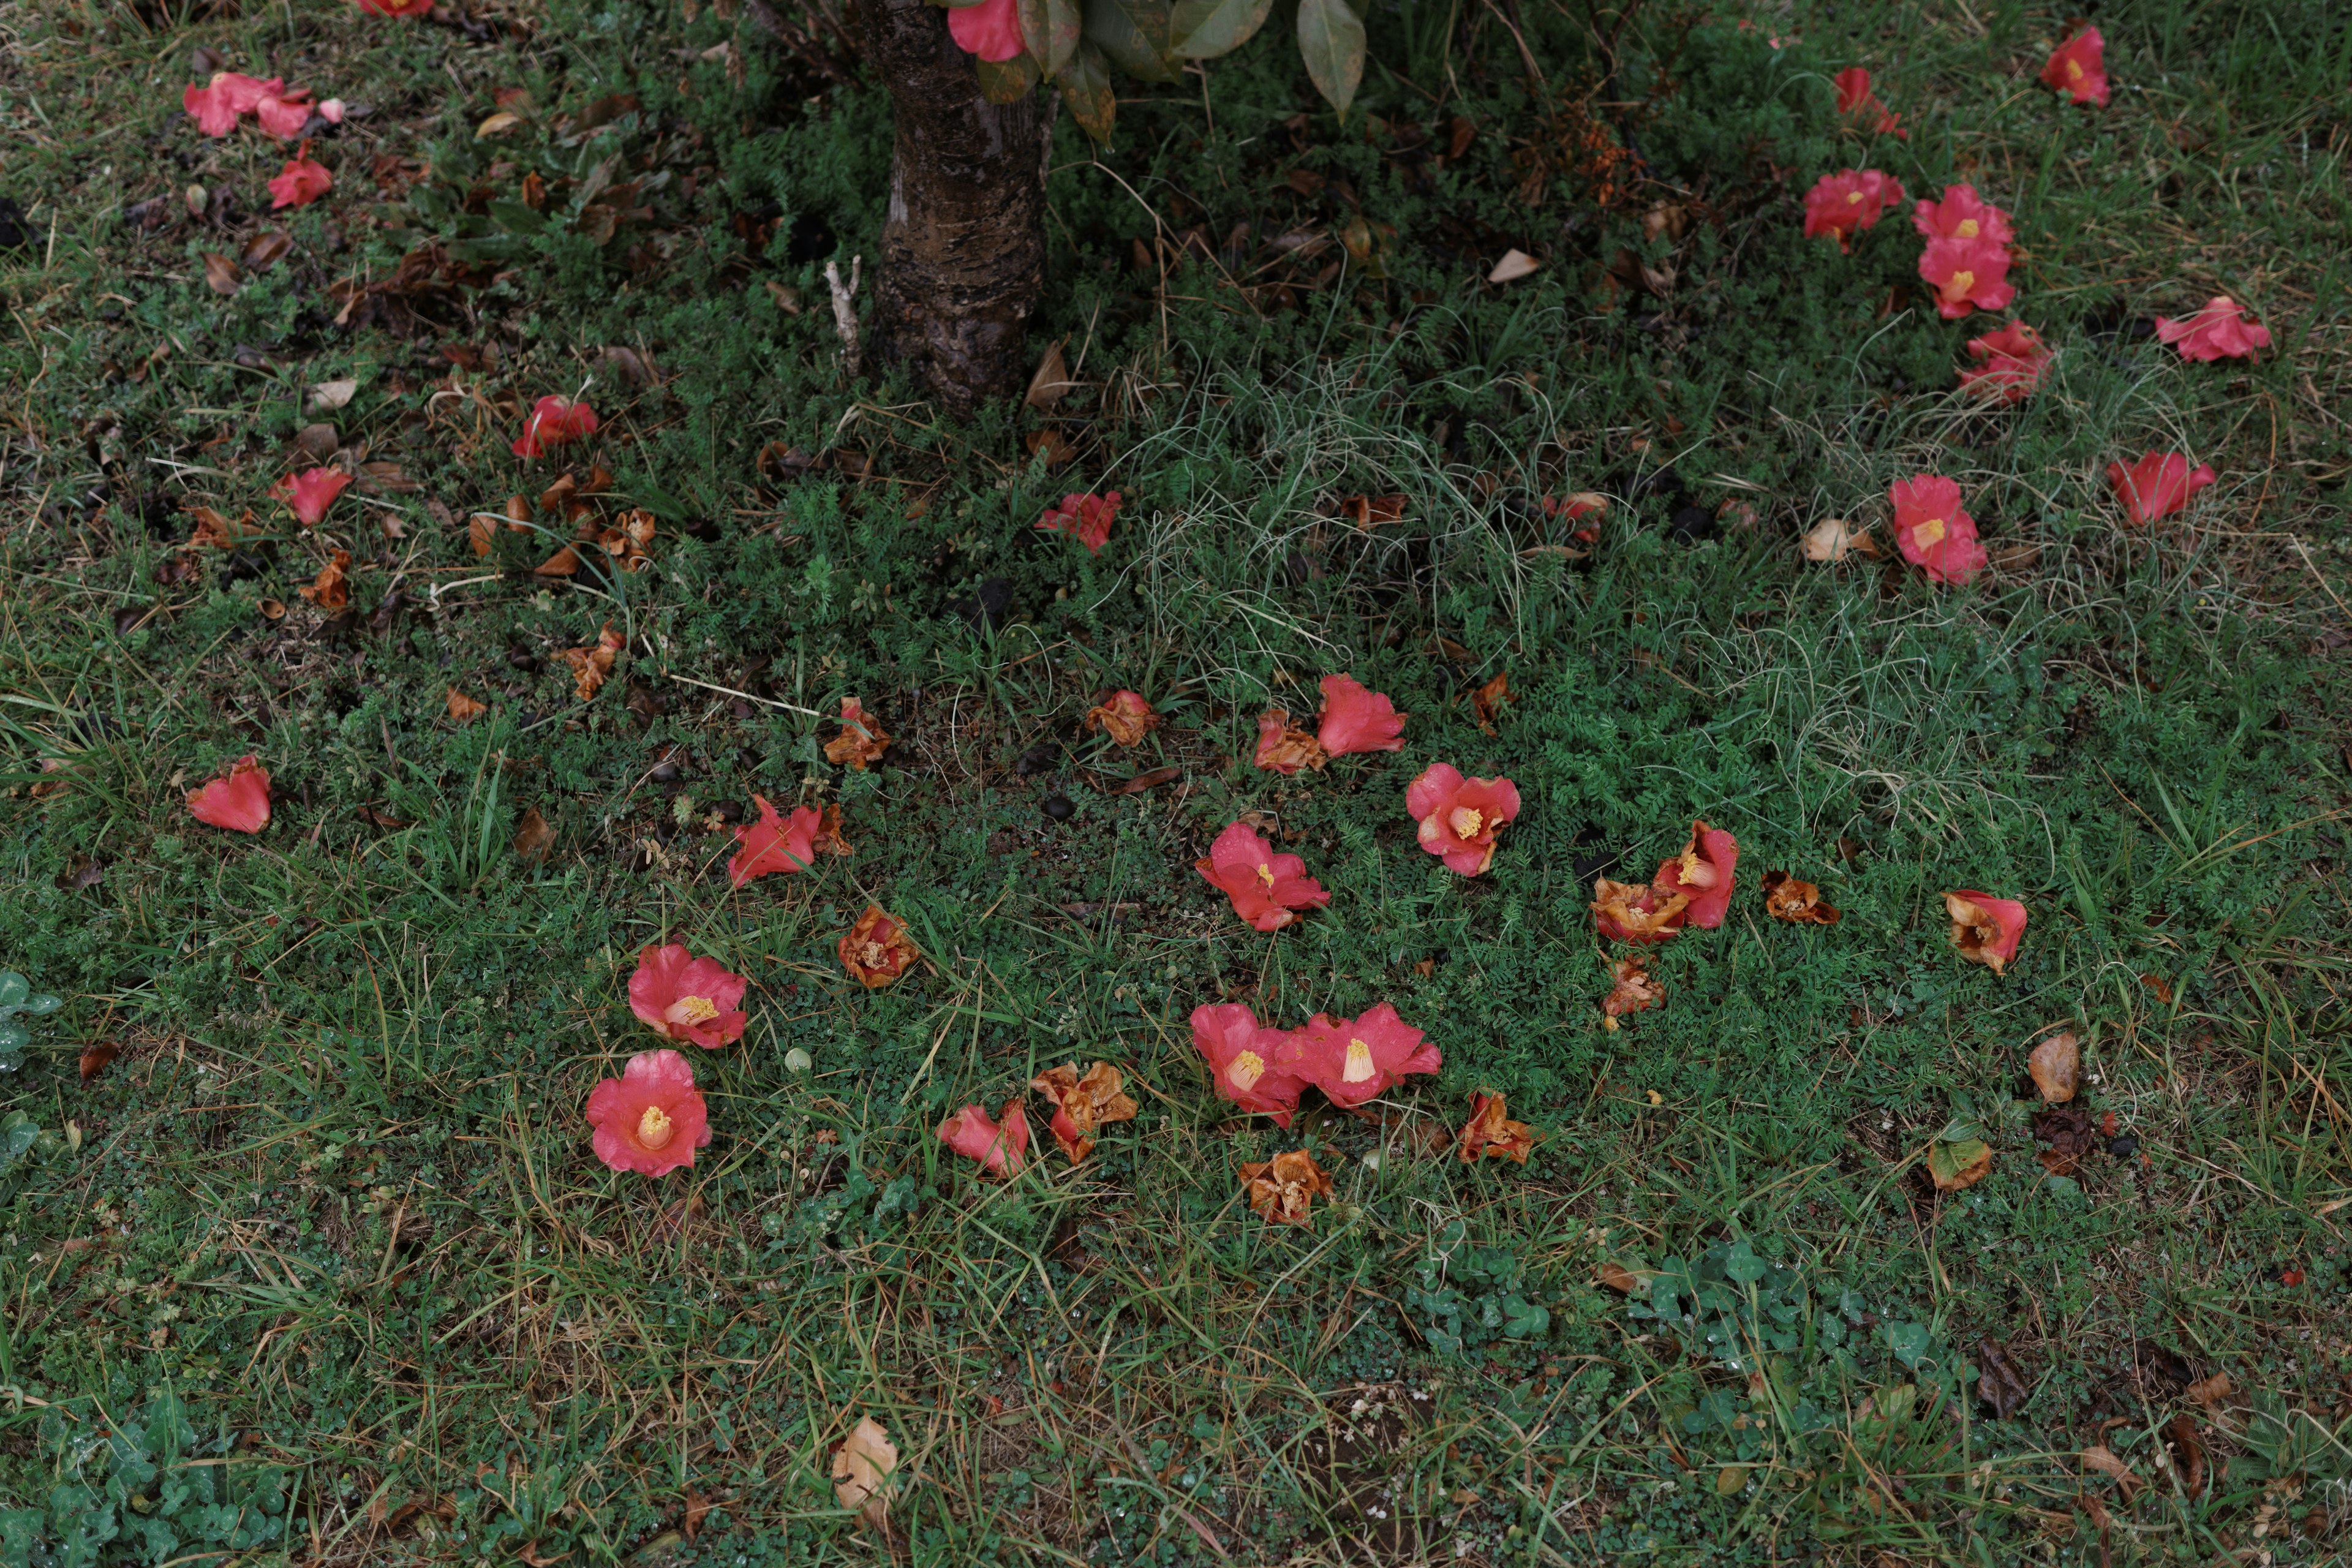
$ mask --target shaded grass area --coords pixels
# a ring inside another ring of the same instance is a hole
[[[1611,17],[1525,11],[1538,85],[1497,18],[1417,5],[1379,15],[1364,115],[1338,127],[1272,39],[1178,89],[1136,89],[1108,153],[1059,128],[1048,321],[1083,387],[1055,408],[949,430],[892,389],[838,377],[821,267],[874,248],[887,126],[820,17],[787,49],[722,13],[556,5],[395,27],[321,5],[188,21],[95,5],[6,13],[5,181],[37,243],[2,255],[8,874],[0,958],[66,997],[3,1092],[27,1141],[1,1177],[0,1544],[67,1560],[872,1561],[886,1547],[833,1498],[829,1453],[868,1414],[904,1454],[890,1548],[916,1561],[2201,1560],[2240,1545],[2321,1562],[2344,1527],[2344,838],[2347,28],[2329,10],[2135,5],[2105,18],[2116,106],[2085,116],[2032,83],[2059,19],[2022,8]],[[1969,334],[1926,309],[1899,214],[1840,258],[1800,238],[1797,198],[1818,173],[1870,162],[1924,193],[1971,178],[2021,225],[2020,310],[2063,351],[2050,386],[2013,414],[1965,408],[1945,391]],[[756,982],[744,1044],[695,1061],[720,1135],[688,1178],[625,1182],[593,1163],[578,1107],[643,1041],[623,992],[639,945],[681,939]],[[1316,1110],[1286,1136],[1208,1096],[1184,1017],[1224,999],[1285,1026],[1388,1000],[1444,1049],[1445,1070],[1360,1119]],[[1653,867],[1701,816],[1739,836],[1744,889],[1726,925],[1661,951],[1664,1006],[1604,1028],[1589,880]],[[983,1187],[930,1137],[945,1112],[1097,1057],[1126,1066],[1143,1110],[1086,1164]],[[277,224],[256,209],[278,156],[251,133],[208,144],[175,111],[195,46],[370,106],[319,148],[334,195]],[[498,521],[564,469],[506,451],[533,398],[585,386],[606,427],[571,468],[659,519],[650,570],[541,578],[565,522]],[[1963,592],[1884,565],[1807,566],[1794,538],[1927,468],[1958,478],[2000,564]],[[1409,749],[1287,781],[1246,767],[1257,715],[1341,668],[1396,698]],[[1433,760],[1514,777],[1528,802],[1487,878],[1454,879],[1413,846],[1402,785]],[[1240,929],[1189,863],[1250,810],[1333,891],[1330,910],[1270,939]],[[854,857],[730,894],[719,868],[750,794],[839,803]],[[2043,1168],[2022,1050],[2058,1026],[2084,1036],[2093,1138],[2068,1176]],[[2105,497],[2105,462],[2178,444],[2224,475],[2181,522],[2127,531]],[[2224,290],[2253,303],[2277,346],[2253,364],[2182,367],[2144,328]],[[1268,1229],[1241,1202],[1234,1165],[1304,1145],[1339,1183],[1310,1231]],[[2022,897],[2034,924],[2005,977],[1953,958],[1937,895],[1961,886]],[[249,751],[273,770],[278,816],[252,842],[194,826],[178,793]],[[264,495],[315,424],[363,479],[317,533],[298,533]],[[870,995],[839,972],[833,943],[870,899],[911,922],[926,972]],[[1528,1167],[1460,1166],[1444,1143],[1482,1085],[1543,1133]],[[1130,498],[1099,557],[1028,526],[1047,500],[1085,487]],[[1827,76],[1858,60],[1913,134],[1867,143],[1837,126]],[[1097,693],[1141,689],[1171,721],[1134,754],[1077,727]],[[1746,870],[1814,879],[1846,914],[1827,930],[1767,921]],[[1939,1194],[1922,1157],[1956,1123],[1994,1144],[1990,1179]],[[875,772],[823,762],[845,693],[896,737]],[[201,262],[277,226],[292,248],[222,298]],[[627,649],[586,704],[558,656],[612,623]],[[1538,503],[1586,488],[1613,498],[1589,557]],[[193,505],[257,524],[236,552],[186,548]],[[336,547],[354,558],[347,614],[298,595]],[[1997,1417],[1975,1381],[1994,1355],[2020,1366],[2031,1397]],[[1486,733],[1465,694],[1504,670],[1520,697]],[[1509,246],[1546,264],[1508,289],[1479,281]],[[1355,527],[1356,495],[1402,495],[1402,521]],[[509,848],[526,810],[554,829],[543,859]]]

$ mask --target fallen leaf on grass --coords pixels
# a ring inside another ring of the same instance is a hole
[[[1303,1226],[1310,1222],[1312,1199],[1318,1194],[1330,1199],[1335,1190],[1327,1173],[1318,1167],[1307,1151],[1279,1152],[1269,1161],[1241,1163],[1238,1174],[1245,1185],[1250,1207],[1270,1223]]]
[[[607,622],[601,630],[597,643],[592,647],[560,649],[557,656],[573,671],[578,699],[584,702],[593,699],[612,671],[616,655],[624,646],[624,639]]]
[[[291,248],[291,237],[282,230],[265,230],[254,236],[241,249],[239,258],[246,268],[255,271],[263,270],[285,257]]]
[[[1599,1267],[1598,1279],[1601,1285],[1628,1296],[1642,1292],[1644,1288],[1644,1277],[1613,1260],[1606,1260]]]
[[[704,1521],[714,1506],[715,1500],[693,1490],[688,1490],[681,1522],[681,1530],[687,1540],[691,1542],[697,1538]]]
[[[1498,674],[1475,689],[1472,695],[1472,704],[1475,715],[1483,731],[1490,735],[1496,733],[1494,722],[1499,716],[1503,705],[1516,701],[1517,696],[1510,690],[1507,670]]]
[[[1507,249],[1490,272],[1487,280],[1493,284],[1504,284],[1530,275],[1539,268],[1540,263],[1534,258],[1516,248]]]
[[[877,721],[865,712],[857,697],[844,697],[840,708],[841,731],[824,749],[827,761],[862,772],[872,763],[879,760],[891,742],[891,737],[882,730]]]
[[[2081,1451],[2079,1458],[2085,1469],[2105,1475],[2115,1480],[2126,1504],[2132,1500],[2144,1483],[2124,1460],[2102,1445],[2095,1445]]]
[[[1532,1150],[1533,1132],[1528,1123],[1506,1119],[1506,1095],[1483,1089],[1472,1095],[1470,1115],[1459,1135],[1459,1157],[1464,1163],[1477,1162],[1481,1157],[1507,1158],[1525,1165]]]
[[[1183,770],[1181,766],[1170,765],[1147,771],[1111,787],[1108,793],[1121,795],[1139,794],[1175,781],[1182,776]]]
[[[2040,1163],[2053,1176],[2074,1176],[2078,1159],[2091,1151],[2095,1137],[2087,1108],[2076,1102],[2050,1105],[2032,1116],[2033,1137],[2052,1146],[2037,1154]]]
[[[527,864],[538,864],[544,860],[555,841],[556,834],[537,807],[527,808],[512,840],[512,851],[518,859]]]
[[[841,1507],[858,1510],[868,1524],[884,1529],[889,1491],[888,1482],[900,1457],[882,1427],[870,1416],[862,1417],[834,1457],[831,1471]]]
[[[1835,924],[1842,917],[1839,909],[1822,900],[1818,886],[1797,879],[1782,870],[1767,871],[1762,879],[1769,916],[1794,923]]]
[[[475,140],[494,139],[509,133],[522,122],[522,116],[510,110],[502,110],[488,116],[477,126]]]
[[[465,725],[488,710],[486,704],[463,693],[453,686],[446,690],[446,703],[448,717],[455,722]]]
[[[533,568],[534,574],[554,576],[570,576],[577,574],[580,568],[580,558],[572,546],[565,545],[546,560]]]
[[[1989,1174],[1992,1162],[1992,1150],[1982,1139],[1939,1139],[1930,1145],[1927,1159],[1927,1169],[1937,1189],[1957,1193],[1982,1180]]]
[[[298,589],[299,593],[323,612],[331,614],[348,607],[349,596],[345,574],[352,559],[348,551],[337,550],[331,560],[321,566],[311,584]]]
[[[1358,493],[1340,501],[1340,513],[1360,530],[1369,530],[1400,521],[1404,514],[1408,498],[1402,494],[1366,495]]]
[[[243,274],[236,262],[222,253],[207,251],[201,254],[206,284],[215,293],[224,296],[234,296],[238,290]]]
[[[100,1041],[83,1047],[79,1056],[79,1082],[86,1086],[119,1054],[120,1047],[116,1042]]]
[[[1050,407],[1076,384],[1071,381],[1063,352],[1063,341],[1055,341],[1042,356],[1025,393],[1024,401],[1030,406],[1043,410]]]
[[[313,384],[309,388],[309,411],[315,412],[341,409],[350,404],[358,388],[357,379],[338,379]]]
[[[253,514],[249,509],[234,521],[227,520],[218,511],[209,507],[198,505],[187,508],[188,514],[195,519],[195,527],[188,542],[191,548],[205,546],[226,550],[234,548],[256,531],[252,529]]]
[[[1855,531],[1846,520],[1832,517],[1817,524],[1803,536],[1801,547],[1805,557],[1813,562],[1832,563],[1843,561],[1850,552],[1875,558],[1880,552],[1867,527]]]
[[[1123,1077],[1118,1069],[1098,1060],[1081,1077],[1075,1063],[1051,1068],[1032,1080],[1030,1088],[1046,1098],[1055,1108],[1048,1129],[1073,1165],[1083,1162],[1094,1148],[1093,1131],[1106,1123],[1134,1120],[1138,1105],[1123,1089]]]
[[[2184,1391],[2185,1396],[2192,1402],[2210,1409],[2227,1399],[2233,1392],[2233,1384],[2226,1372],[2217,1372],[2210,1376],[2189,1384]]]
[[[2054,1104],[2074,1100],[2078,1089],[2080,1063],[2079,1043],[2074,1032],[2066,1031],[2047,1038],[2035,1047],[2029,1058],[2028,1069],[2044,1102]]]
[[[493,514],[477,511],[469,515],[467,521],[468,541],[473,553],[478,557],[487,557],[492,547],[495,529]]]
[[[2205,1492],[2208,1472],[2206,1451],[2191,1417],[2186,1412],[2176,1415],[2164,1430],[2175,1475],[2189,1497],[2200,1497]]]
[[[1060,468],[1077,456],[1077,447],[1064,434],[1059,427],[1048,426],[1029,433],[1024,438],[1024,447],[1034,457],[1042,458],[1049,468]]]
[[[1979,1339],[1978,1391],[1995,1416],[2005,1420],[2023,1406],[2031,1395],[2032,1387],[2004,1344],[1988,1338]]]

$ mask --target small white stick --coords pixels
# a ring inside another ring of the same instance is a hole
[[[858,374],[860,351],[854,300],[859,287],[862,269],[862,256],[854,256],[849,282],[845,286],[835,262],[827,261],[824,275],[829,287],[836,331],[843,346],[843,363],[845,374],[854,378]]]

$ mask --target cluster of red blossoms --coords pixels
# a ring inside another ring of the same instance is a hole
[[[281,78],[257,79],[241,73],[217,70],[205,87],[188,86],[183,93],[184,107],[204,134],[216,139],[230,136],[243,117],[250,113],[261,130],[281,142],[296,139],[316,119],[328,124],[341,123],[346,110],[341,100],[314,102],[308,89],[287,89]],[[310,205],[332,186],[331,172],[310,157],[310,142],[305,141],[279,174],[268,182],[274,209]]]

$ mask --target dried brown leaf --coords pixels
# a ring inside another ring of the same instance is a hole
[[[462,692],[453,686],[446,690],[446,707],[449,719],[463,725],[488,711],[486,704]]]
[[[2074,1100],[2079,1087],[2080,1054],[2078,1039],[2072,1031],[2064,1031],[2042,1041],[2029,1056],[2028,1069],[2044,1102],[2055,1104]]]
[[[841,1507],[858,1510],[867,1524],[883,1529],[890,1489],[889,1480],[899,1461],[899,1454],[883,1428],[870,1415],[862,1417],[834,1456],[831,1473]]]
[[[527,809],[520,823],[512,843],[512,850],[517,858],[528,864],[538,864],[545,859],[556,838],[555,832],[535,805]]]
[[[201,256],[207,285],[215,293],[226,297],[235,295],[238,290],[242,278],[242,272],[236,262],[222,253],[207,251]]]

